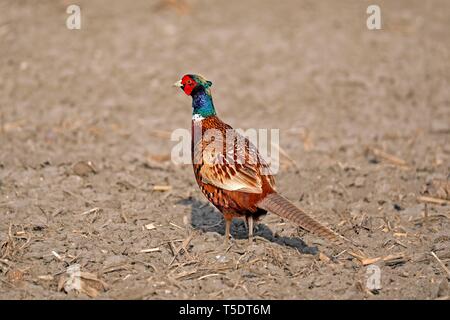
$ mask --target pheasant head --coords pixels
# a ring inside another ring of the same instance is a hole
[[[179,87],[188,95],[194,95],[198,90],[202,90],[209,91],[209,89],[212,85],[212,82],[207,80],[202,76],[200,75],[196,75],[188,74],[183,76],[181,80],[178,81],[173,85]]]
[[[179,87],[184,91],[186,95],[192,96],[193,117],[199,117],[204,118],[216,115],[214,105],[212,99],[210,87],[212,86],[212,82],[199,75],[188,74],[183,76],[181,80],[177,81],[174,86]]]

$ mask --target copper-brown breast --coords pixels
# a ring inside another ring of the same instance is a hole
[[[221,211],[231,211],[242,215],[257,212],[256,204],[268,194],[274,192],[275,184],[273,176],[262,174],[269,172],[268,164],[260,157],[256,148],[245,138],[236,134],[230,126],[214,116],[198,121],[192,121],[192,158],[194,171],[197,182],[204,195]],[[231,138],[233,134],[239,137],[241,143],[237,143],[236,139]],[[243,153],[245,157],[241,158]]]

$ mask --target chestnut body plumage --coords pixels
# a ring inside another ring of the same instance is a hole
[[[260,155],[255,146],[246,138],[242,136],[217,117],[210,92],[211,82],[198,75],[185,75],[176,85],[182,88],[185,93],[193,97],[192,142],[192,161],[196,180],[202,192],[206,197],[223,215],[226,222],[226,242],[229,237],[232,218],[243,218],[247,223],[250,239],[252,238],[254,221],[257,221],[269,211],[289,220],[310,232],[335,243],[342,243],[344,238],[315,220],[276,192],[275,187],[275,181],[268,165]]]

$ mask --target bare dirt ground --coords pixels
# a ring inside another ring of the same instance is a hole
[[[377,1],[382,11],[383,30],[369,31],[366,27],[368,1],[226,1],[188,0],[180,5],[154,1],[77,1],[82,11],[82,30],[68,30],[65,26],[67,1],[31,1],[8,0],[0,2],[0,299],[59,299],[96,297],[102,299],[220,299],[224,298],[303,299],[446,299],[450,295],[445,267],[450,262],[450,203],[444,187],[450,169],[450,3],[446,1]],[[177,128],[191,128],[191,100],[170,85],[189,72],[202,74],[213,81],[213,94],[220,118],[237,128],[280,128],[280,145],[293,161],[284,158],[276,181],[280,192],[319,219],[358,244],[364,255],[359,258],[337,249],[270,213],[258,226],[254,245],[248,245],[244,223],[235,221],[231,246],[223,246],[224,225],[219,214],[199,192],[190,166],[172,164],[170,133]],[[373,293],[366,288],[368,258],[386,258],[374,262],[381,270],[381,290]],[[66,268],[80,267],[82,292],[70,289],[72,278]],[[425,188],[434,178],[445,182],[440,186]],[[420,196],[433,197],[426,208]],[[155,186],[171,186],[171,190],[155,191]]]

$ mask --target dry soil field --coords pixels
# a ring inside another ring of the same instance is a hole
[[[68,30],[65,25],[69,1],[2,0],[0,10],[0,299],[62,299],[95,297],[101,299],[221,299],[225,298],[290,299],[444,299],[449,297],[447,268],[450,260],[450,201],[446,184],[450,163],[450,1],[376,1],[382,9],[382,30],[369,31],[366,26],[368,1],[258,0],[232,1],[81,1],[82,30]],[[224,224],[219,212],[208,203],[196,186],[191,166],[172,164],[170,132],[178,128],[191,128],[191,100],[170,85],[189,72],[202,74],[214,82],[212,90],[220,118],[237,128],[280,128],[280,144],[286,155],[277,178],[279,192],[360,246],[359,256],[334,247],[270,213],[257,227],[255,243],[249,246],[243,222],[235,221],[230,246],[223,245]],[[382,289],[372,292],[366,287],[368,258],[380,268]],[[70,269],[81,270],[82,291],[72,290]],[[436,202],[425,205],[424,196]]]

